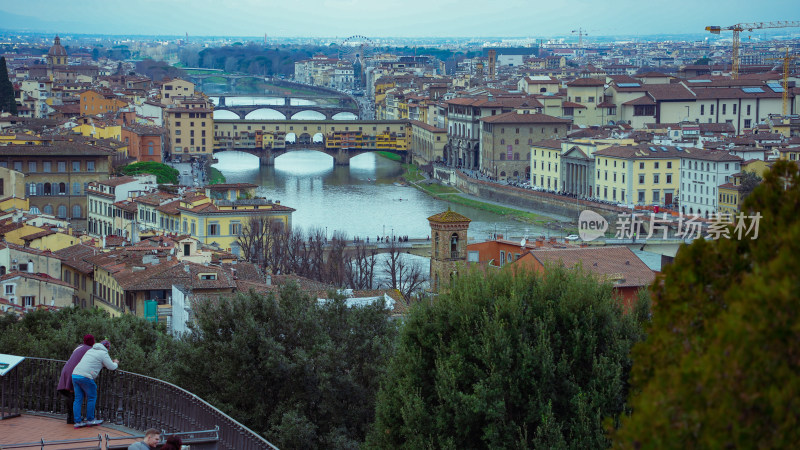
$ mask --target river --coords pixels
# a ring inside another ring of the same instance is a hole
[[[481,210],[445,202],[431,197],[413,187],[395,185],[403,172],[401,164],[373,154],[365,154],[352,158],[350,166],[334,166],[332,157],[316,151],[295,151],[278,157],[274,166],[259,166],[258,157],[242,152],[223,152],[215,155],[219,162],[213,166],[221,171],[229,183],[245,182],[257,184],[259,195],[296,209],[292,216],[293,227],[306,229],[315,228],[326,229],[329,236],[336,230],[344,232],[348,237],[359,236],[374,239],[379,235],[394,235],[425,238],[431,235],[427,217],[450,208],[472,220],[468,233],[470,241],[488,239],[492,233],[502,233],[507,236],[544,235],[546,230]]]

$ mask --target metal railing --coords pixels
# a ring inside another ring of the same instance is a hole
[[[278,448],[251,430],[197,396],[177,386],[158,379],[119,370],[113,371],[104,370],[96,381],[98,386],[98,395],[95,412],[95,417],[140,431],[153,428],[173,433],[191,430],[205,430],[219,427],[219,448],[233,450],[277,449]],[[27,358],[5,376],[0,378],[0,409],[7,412],[33,411],[65,414],[72,405],[56,391],[57,383],[65,361],[37,358]]]

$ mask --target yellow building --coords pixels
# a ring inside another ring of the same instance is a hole
[[[92,264],[86,262],[83,258],[89,258],[98,254],[101,250],[90,245],[80,243],[54,252],[61,260],[61,266],[62,272],[61,279],[65,282],[74,286],[76,299],[75,304],[84,308],[92,306],[93,276],[93,268]]]
[[[79,133],[84,136],[105,139],[114,139],[121,142],[121,131],[122,127],[120,125],[101,123],[87,123],[76,126],[72,130],[75,132]]]
[[[767,171],[771,169],[771,162],[755,159],[753,160],[744,161],[741,166],[742,172],[753,172],[763,179]]]
[[[677,147],[639,145],[637,146],[614,146],[595,152],[595,198],[628,204],[662,206],[672,204],[678,197],[678,190],[680,183],[680,162],[685,153]]]
[[[734,215],[738,213],[740,209],[741,199],[741,174],[735,174],[730,177],[732,182],[723,184],[718,187],[718,193],[719,197],[718,202],[718,213],[723,214],[729,214]]]
[[[562,148],[562,140],[544,140],[535,143],[532,145],[530,154],[531,186],[546,190],[559,190],[561,185],[559,167]]]
[[[800,161],[800,147],[791,147],[789,148],[783,148],[779,149],[779,160],[785,160],[797,162]]]
[[[177,78],[163,83],[161,89],[160,96],[161,94],[161,103],[165,105],[172,105],[175,101],[176,98],[189,97],[193,97],[195,94],[195,87],[194,83],[181,79]]]
[[[164,118],[169,134],[169,145],[172,155],[203,156],[209,156],[213,153],[214,141],[214,133],[213,108],[209,107],[204,101],[194,102],[182,101],[180,105],[164,109]]]
[[[25,175],[20,171],[13,170],[6,167],[0,166],[0,201],[9,198],[26,199],[25,184]]]
[[[18,271],[8,273],[0,277],[0,281],[5,297],[13,304],[22,306],[27,310],[43,307],[68,307],[75,303],[75,290],[73,286],[61,280],[42,274],[23,272]]]
[[[221,249],[237,255],[241,252],[236,241],[250,217],[267,216],[272,220],[281,222],[286,228],[291,228],[291,214],[294,209],[263,198],[247,198],[248,194],[254,191],[254,186],[249,184],[221,184],[207,187],[207,192],[215,197],[214,201],[207,195],[197,195],[182,199],[177,209],[180,211],[182,232],[191,236],[203,244],[216,246]]]

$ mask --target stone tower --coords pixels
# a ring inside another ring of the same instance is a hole
[[[450,283],[451,277],[462,267],[466,265],[467,255],[467,235],[470,219],[462,215],[452,211],[448,207],[447,211],[434,215],[428,218],[431,230],[430,286],[432,291],[440,291],[442,287],[447,287]]]

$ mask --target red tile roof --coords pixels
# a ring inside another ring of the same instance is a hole
[[[542,114],[521,114],[514,111],[493,116],[489,116],[479,119],[482,121],[495,124],[513,123],[536,124],[570,124],[573,122],[568,119],[563,119],[548,115]]]
[[[655,280],[655,273],[626,246],[609,246],[604,247],[569,248],[563,249],[540,249],[529,252],[540,264],[561,264],[570,268],[580,265],[586,270],[612,282],[615,287],[641,287],[650,285]]]

